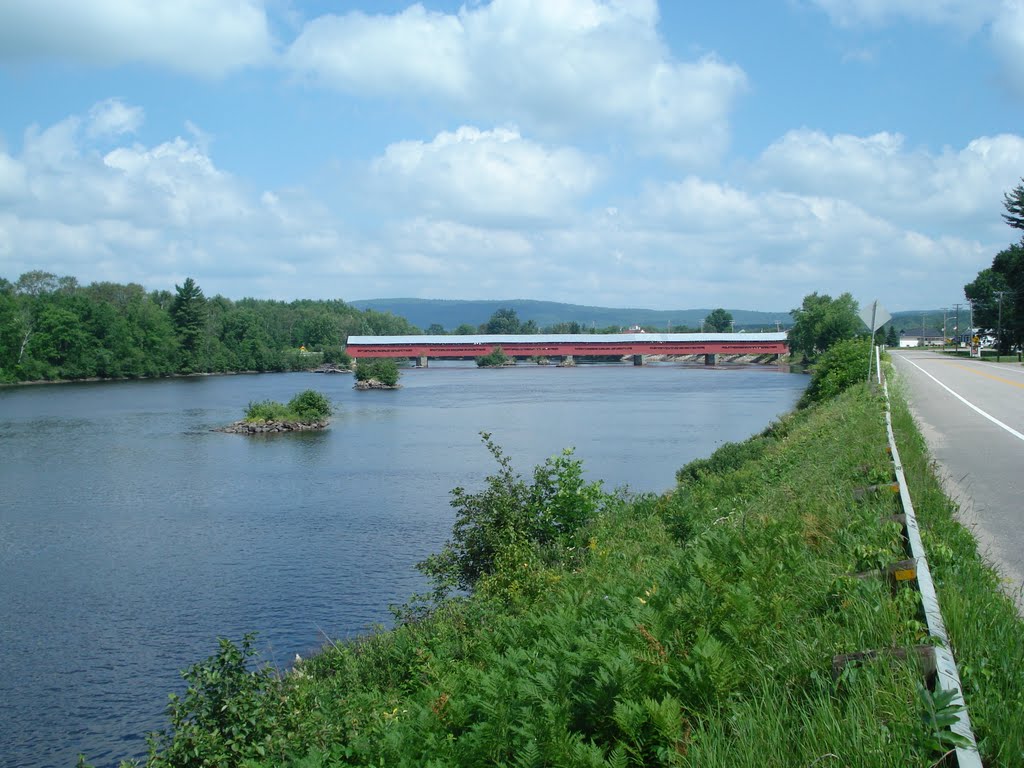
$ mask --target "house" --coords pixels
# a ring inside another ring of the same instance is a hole
[[[942,346],[944,342],[944,338],[942,332],[938,330],[926,329],[914,329],[910,330],[900,331],[899,348],[926,346]]]

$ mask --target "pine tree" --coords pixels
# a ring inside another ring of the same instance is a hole
[[[1010,192],[1004,194],[1004,203],[1007,213],[1002,215],[1007,224],[1014,228],[1024,230],[1024,183],[1018,185]]]
[[[206,299],[200,287],[189,276],[181,286],[175,285],[176,293],[171,309],[171,314],[175,324],[181,353],[180,358],[180,372],[191,373],[202,369],[200,354],[205,330],[206,308]]]

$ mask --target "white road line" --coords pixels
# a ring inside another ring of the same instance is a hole
[[[900,356],[907,362],[916,368],[974,411],[1022,441],[1024,441],[1024,434],[1014,429],[991,415],[966,399],[915,363],[905,356]]]

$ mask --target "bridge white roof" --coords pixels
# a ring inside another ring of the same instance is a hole
[[[565,343],[594,344],[650,342],[745,342],[758,341],[771,342],[786,341],[787,332],[737,332],[733,333],[632,333],[610,334],[542,334],[438,335],[365,336],[349,336],[348,345],[399,345],[422,344],[440,345],[447,344],[479,344],[522,343],[526,344]]]

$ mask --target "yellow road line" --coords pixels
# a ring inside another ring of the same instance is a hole
[[[1005,378],[980,371],[975,368],[950,361],[940,361],[945,363],[993,380],[1008,384],[1015,387],[1024,388],[1024,383],[1010,380]]]

